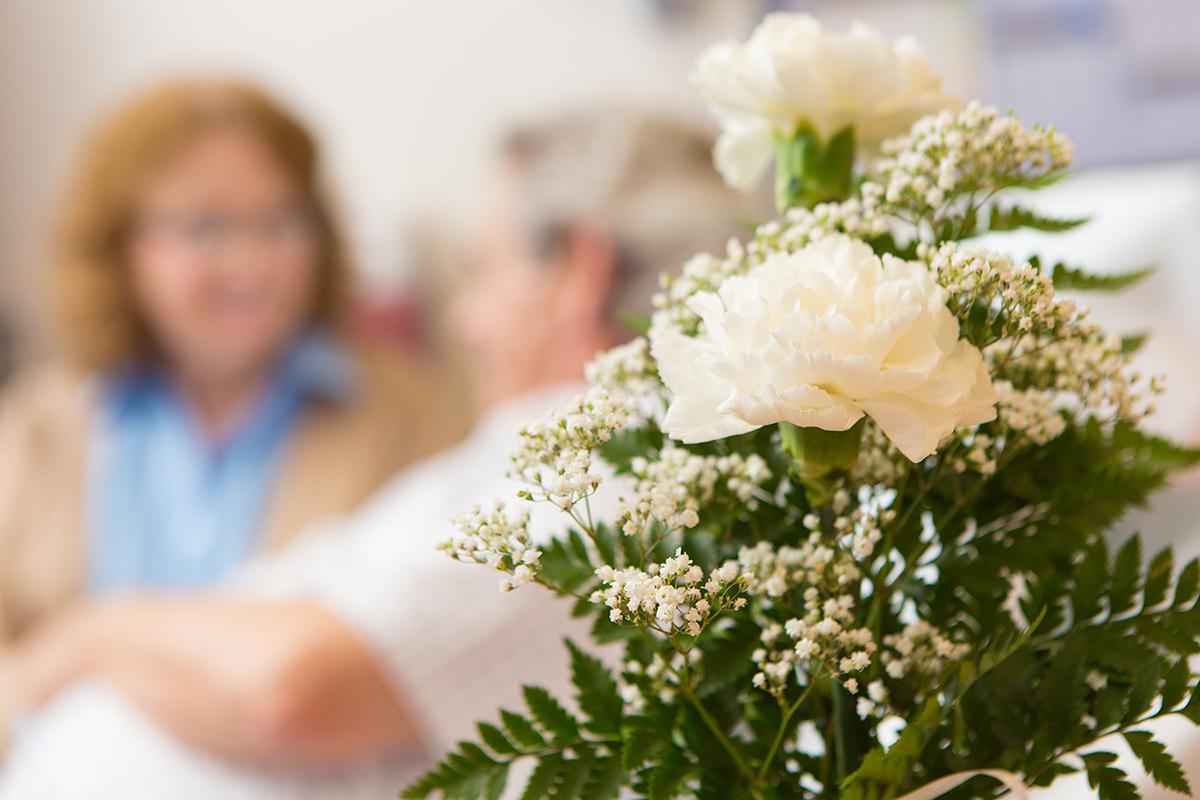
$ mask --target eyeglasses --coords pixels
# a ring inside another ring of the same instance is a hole
[[[140,232],[165,237],[175,244],[205,255],[215,255],[226,252],[236,243],[241,236],[270,248],[291,248],[311,245],[317,238],[317,224],[310,212],[297,208],[290,208],[252,218],[237,218],[227,215],[208,213],[163,213],[146,215],[139,222],[136,229]]]

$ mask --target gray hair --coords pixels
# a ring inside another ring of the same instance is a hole
[[[503,151],[521,173],[519,215],[539,250],[549,255],[575,225],[596,227],[612,237],[616,251],[615,282],[608,306],[613,315],[648,316],[660,273],[677,270],[687,259],[699,252],[722,252],[727,239],[739,233],[755,211],[756,201],[727,188],[712,166],[712,137],[686,123],[656,115],[613,110],[571,113],[513,130],[504,142]]]

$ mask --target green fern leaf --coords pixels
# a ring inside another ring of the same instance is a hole
[[[1169,753],[1164,745],[1154,739],[1151,733],[1144,731],[1126,731],[1124,736],[1134,754],[1141,762],[1154,781],[1165,788],[1188,797],[1192,796],[1190,786],[1180,765]]]
[[[1135,285],[1156,272],[1153,267],[1144,267],[1124,272],[1108,274],[1094,274],[1070,267],[1062,263],[1056,263],[1050,271],[1051,277],[1056,290],[1093,291],[1118,291]]]
[[[558,753],[552,753],[541,757],[526,783],[525,788],[519,800],[542,800],[551,796],[550,793],[557,781],[561,772],[563,764],[563,757]]]
[[[593,761],[593,751],[588,748],[579,752],[575,759],[564,760],[562,771],[554,791],[554,800],[578,800],[589,778]]]
[[[652,755],[662,742],[660,735],[649,720],[643,717],[632,717],[627,719],[621,728],[622,748],[621,755],[623,768],[630,771],[638,769]]]
[[[626,775],[619,760],[614,757],[605,757],[596,759],[587,782],[579,796],[581,800],[613,800],[617,798],[625,781]]]
[[[1174,596],[1172,602],[1173,607],[1180,608],[1195,600],[1200,589],[1200,560],[1192,559],[1183,568],[1176,579]]]
[[[1124,771],[1112,765],[1116,760],[1116,755],[1109,752],[1097,752],[1082,755],[1089,784],[1092,788],[1097,790],[1099,800],[1140,800],[1140,796],[1135,785],[1128,780]]]
[[[1118,552],[1114,561],[1109,593],[1110,611],[1114,614],[1119,614],[1133,608],[1136,603],[1136,596],[1141,587],[1142,557],[1140,536],[1134,535],[1125,542]]]
[[[518,748],[514,746],[499,728],[492,724],[484,722],[478,722],[477,729],[481,740],[494,752],[498,755],[514,755],[520,752]]]
[[[736,625],[707,640],[703,652],[702,666],[704,674],[698,688],[698,695],[705,696],[747,676],[753,668],[752,653],[760,644],[760,629],[750,621],[739,621]]]
[[[684,780],[690,770],[690,766],[681,753],[671,747],[664,754],[657,764],[651,769],[648,781],[647,800],[671,800],[678,796]]]
[[[1187,693],[1191,675],[1187,658],[1179,658],[1167,671],[1160,689],[1163,711],[1175,709],[1183,700]]]
[[[1157,553],[1151,561],[1146,575],[1143,594],[1143,600],[1144,608],[1149,609],[1160,604],[1166,599],[1168,590],[1171,584],[1174,571],[1174,557],[1172,548],[1168,546]]]
[[[531,749],[538,749],[546,746],[546,741],[527,718],[514,712],[503,709],[499,712],[501,721],[510,738],[519,745]]]
[[[526,685],[523,689],[523,696],[534,719],[551,737],[558,744],[569,745],[579,740],[579,731],[576,721],[568,711],[543,688]]]
[[[1008,231],[1026,228],[1050,232],[1062,232],[1074,229],[1088,222],[1088,218],[1054,218],[1042,215],[1032,210],[1018,206],[1004,207],[993,205],[988,216],[987,231]]]
[[[1135,680],[1129,691],[1123,722],[1128,724],[1133,722],[1151,707],[1157,694],[1159,681],[1163,671],[1161,659],[1156,659],[1149,662]]]
[[[577,699],[579,707],[590,718],[583,727],[603,735],[616,735],[620,728],[623,712],[623,705],[616,682],[608,670],[599,660],[583,651],[570,640],[566,640],[570,655],[572,681],[578,692]]]

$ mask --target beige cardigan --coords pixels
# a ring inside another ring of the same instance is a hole
[[[33,625],[80,598],[85,570],[81,514],[90,428],[96,407],[95,381],[60,366],[47,366],[15,379],[0,398],[0,673],[4,668],[4,650]],[[268,550],[280,547],[313,522],[351,510],[400,467],[449,443],[448,426],[428,416],[436,393],[428,380],[384,357],[358,352],[359,382],[349,404],[315,403],[306,408],[288,443],[265,515],[261,547]],[[8,713],[0,696],[0,752]],[[0,694],[5,682],[0,674]]]

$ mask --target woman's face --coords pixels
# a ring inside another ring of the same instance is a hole
[[[272,365],[303,325],[313,301],[317,278],[319,241],[296,181],[255,135],[233,127],[212,129],[189,141],[148,180],[140,196],[128,254],[134,293],[140,310],[172,369],[198,380],[244,380],[254,378]]]

